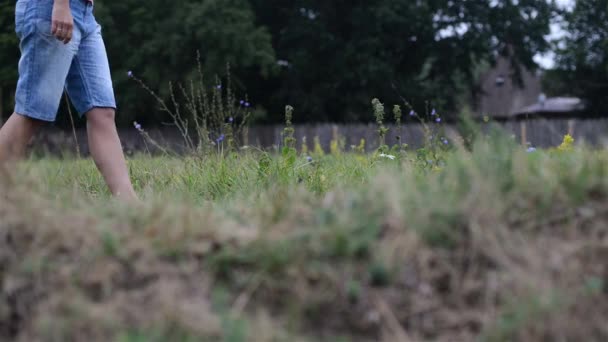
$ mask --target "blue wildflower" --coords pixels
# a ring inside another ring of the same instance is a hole
[[[440,123],[442,121],[441,118],[436,118],[435,122],[436,121],[438,123]]]
[[[130,79],[131,78],[134,76],[132,71],[130,69],[127,73],[127,75]]]
[[[533,147],[529,147],[527,150],[528,153],[531,153],[536,151],[537,149]]]
[[[228,120],[229,123],[233,123],[234,119],[233,117],[229,117]]]
[[[310,155],[309,157],[308,155],[307,160],[309,163],[313,161],[313,159]]]
[[[215,87],[219,90],[222,89],[222,85],[220,84],[219,84]]]
[[[224,133],[223,135],[222,133],[216,140],[217,143],[219,144],[224,141],[225,137]]]
[[[416,112],[415,114],[414,110],[411,110],[409,114],[411,116],[415,116]]]
[[[431,116],[435,116],[437,113],[436,109],[433,109],[431,113]]]
[[[139,123],[135,121],[134,123],[133,121],[134,126],[138,131],[142,131],[142,127]]]
[[[244,100],[240,100],[240,102],[239,102],[241,106],[245,104],[245,101]]]
[[[250,103],[249,102],[245,102],[244,106],[246,107],[250,107]]]

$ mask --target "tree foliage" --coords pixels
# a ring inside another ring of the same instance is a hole
[[[405,98],[423,113],[429,105],[447,111],[456,109],[461,99],[474,89],[477,66],[492,61],[500,54],[509,50],[515,63],[533,67],[532,56],[550,47],[545,40],[555,5],[545,0],[492,0],[470,1],[435,0],[418,1],[406,0],[303,0],[291,1],[269,0],[187,0],[176,2],[157,0],[138,1],[134,0],[110,1],[98,0],[95,14],[102,25],[112,69],[122,122],[139,121],[159,122],[163,119],[151,98],[127,78],[129,69],[163,96],[167,96],[168,82],[173,81],[187,82],[197,69],[195,57],[199,50],[209,86],[214,75],[223,73],[226,63],[230,63],[234,80],[241,93],[247,92],[260,112],[267,113],[259,118],[264,121],[280,121],[285,104],[292,104],[301,114],[294,120],[339,121],[369,120],[369,99],[377,97],[388,103],[401,103]],[[0,60],[8,63],[2,74],[13,86],[15,81],[16,59],[13,48],[0,50]],[[13,0],[2,0],[0,20],[12,16]],[[13,36],[12,25],[3,25],[0,37]],[[0,43],[11,47],[17,41],[0,39]]]
[[[291,103],[315,120],[355,120],[367,117],[369,99],[376,96],[392,102],[400,102],[399,94],[418,106],[419,111],[424,111],[424,102],[429,101],[444,109],[455,109],[462,92],[474,86],[476,65],[483,61],[493,61],[498,53],[506,53],[507,47],[512,48],[514,62],[532,67],[534,54],[549,47],[544,37],[549,31],[549,25],[554,6],[544,0],[462,1],[439,0],[419,1],[374,0],[338,1],[306,0],[291,2],[276,0],[251,0],[261,21],[270,28],[278,58],[289,63],[275,80],[275,89],[269,102],[273,108],[280,108],[282,103]]]
[[[17,74],[17,62],[19,57],[18,40],[14,31],[14,1],[0,1],[0,97],[2,97],[5,103],[0,103],[4,108],[7,113],[12,105],[11,101],[4,100],[8,97],[7,95],[12,93],[16,84]],[[3,108],[0,108],[1,113]]]
[[[131,71],[163,96],[167,96],[168,83],[172,81],[185,82],[194,77],[198,68],[196,58],[197,52],[200,52],[202,67],[207,73],[209,86],[213,85],[215,74],[221,74],[228,62],[235,69],[235,74],[248,73],[255,75],[268,75],[276,65],[269,32],[255,22],[255,16],[247,0],[216,0],[168,2],[164,0],[147,0],[144,7],[141,1],[119,1],[121,2],[100,1],[97,10],[98,19],[104,27],[104,35],[115,80],[119,106],[130,113],[122,116],[129,121],[134,116],[144,122],[159,118],[154,113],[153,102],[149,95],[127,80],[127,72]]]
[[[564,17],[568,34],[560,44],[558,51],[558,68],[550,72],[546,82],[552,92],[556,94],[567,94],[580,97],[587,100],[590,106],[590,113],[598,115],[605,115],[608,107],[608,99],[606,95],[608,91],[608,0],[578,0],[572,11],[565,13]]]

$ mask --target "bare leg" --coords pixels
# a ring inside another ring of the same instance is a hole
[[[95,108],[86,113],[87,121],[87,129],[90,152],[97,166],[105,180],[112,194],[118,198],[128,200],[138,200],[129,177],[128,171],[120,140],[119,139],[115,123],[115,111],[110,108]]]
[[[43,122],[15,113],[13,113],[0,130],[0,165],[10,161],[15,161],[22,158],[24,156],[27,145],[42,123]]]

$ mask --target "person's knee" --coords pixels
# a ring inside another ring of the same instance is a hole
[[[17,113],[13,113],[9,119],[6,121],[2,127],[7,126],[14,138],[19,139],[19,141],[24,140],[29,140],[29,138],[37,132],[42,125],[43,121],[29,117],[25,115]]]
[[[112,108],[94,108],[86,114],[87,120],[90,124],[97,125],[114,125],[115,121],[115,110]]]
[[[13,119],[16,124],[17,125],[23,128],[28,129],[38,129],[43,123],[43,121],[18,113],[15,112],[10,119],[8,120]]]

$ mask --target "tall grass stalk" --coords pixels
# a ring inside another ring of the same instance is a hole
[[[193,155],[203,155],[215,150],[223,150],[236,151],[240,145],[239,137],[241,137],[244,129],[248,125],[251,114],[251,105],[247,96],[240,100],[236,97],[232,86],[230,66],[226,65],[226,76],[224,82],[219,77],[215,78],[214,84],[210,87],[206,85],[200,59],[200,53],[197,53],[197,65],[198,81],[190,80],[187,87],[181,83],[177,83],[177,90],[173,82],[169,82],[168,95],[171,102],[171,106],[142,80],[130,72],[129,76],[153,97],[159,103],[161,110],[171,118],[173,124],[181,135],[186,149]]]

